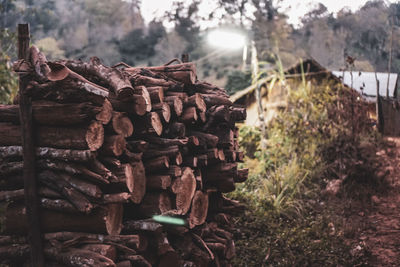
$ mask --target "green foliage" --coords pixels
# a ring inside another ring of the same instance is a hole
[[[17,92],[18,88],[17,78],[16,76],[13,72],[11,66],[10,59],[5,53],[1,52],[0,53],[0,103],[3,104],[10,104],[15,96]]]
[[[279,113],[277,117],[267,130],[267,147],[265,151],[259,150],[260,131],[247,127],[241,128],[239,141],[249,157],[256,156],[259,162],[260,169],[259,173],[253,173],[247,182],[239,187],[236,192],[236,196],[244,195],[253,199],[252,203],[258,208],[265,211],[271,209],[279,212],[300,211],[301,204],[299,195],[311,197],[314,189],[312,181],[320,176],[326,165],[322,156],[322,150],[335,136],[335,126],[329,118],[328,111],[334,104],[335,96],[328,86],[319,88],[301,83],[296,90],[289,90],[288,101],[288,107],[283,112]]]
[[[242,90],[246,88],[251,85],[251,73],[249,72],[244,72],[235,70],[230,73],[229,73],[227,77],[227,81],[225,87],[229,95],[232,95],[238,91]]]
[[[13,41],[17,42],[16,41],[15,34],[11,32],[7,29],[0,29],[0,103],[5,104],[11,103],[18,90],[18,84],[16,75],[15,75],[12,70],[10,54],[11,56],[15,50],[13,48]]]
[[[261,149],[260,148],[261,133],[259,129],[254,127],[243,125],[239,130],[239,137],[238,139],[240,147],[242,148],[246,156],[253,158],[255,157],[255,152]]]

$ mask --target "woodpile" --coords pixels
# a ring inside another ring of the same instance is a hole
[[[121,68],[104,66],[97,57],[87,62],[66,60],[49,63],[35,47],[30,48],[30,61],[19,61],[14,67],[17,72],[29,72],[32,78],[28,86],[28,94],[32,99],[33,119],[35,130],[38,189],[46,266],[228,266],[235,253],[230,216],[242,212],[243,206],[237,202],[226,198],[222,194],[235,190],[235,183],[246,181],[248,169],[238,169],[237,162],[243,160],[243,153],[238,150],[238,131],[234,122],[245,120],[245,109],[234,107],[223,90],[205,82],[197,81],[195,65],[191,63],[170,64],[157,67],[136,68],[130,67]],[[0,239],[0,262],[12,266],[24,266],[29,263],[28,226],[24,207],[23,151],[17,99],[14,105],[0,105],[0,200],[4,211]]]

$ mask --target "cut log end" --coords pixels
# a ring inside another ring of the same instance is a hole
[[[151,112],[150,115],[150,122],[152,126],[152,127],[159,136],[161,135],[163,130],[162,123],[160,119],[160,118],[156,112]]]
[[[105,218],[107,233],[111,235],[117,235],[121,232],[122,228],[123,208],[122,204],[110,204],[108,206],[107,205],[108,211]]]
[[[204,223],[206,219],[208,210],[208,194],[201,191],[196,191],[194,196],[193,198],[191,210],[189,220],[189,224],[190,228],[200,225]]]
[[[104,129],[101,123],[97,121],[93,121],[89,126],[85,137],[88,147],[91,151],[95,151],[99,149],[103,144],[104,140]]]
[[[112,105],[108,99],[104,99],[104,100],[101,111],[96,115],[96,119],[104,124],[108,124],[110,121],[112,117]]]

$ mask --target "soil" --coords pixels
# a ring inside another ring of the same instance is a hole
[[[344,235],[352,249],[351,253],[354,257],[358,254],[365,254],[361,257],[365,258],[364,265],[369,266],[400,266],[400,138],[386,138],[386,147],[376,152],[376,159],[379,163],[376,172],[377,177],[384,180],[385,185],[384,190],[378,190],[374,193],[368,195],[369,199],[366,199],[362,202],[353,202],[343,206],[349,208],[343,212],[348,214],[344,224]]]

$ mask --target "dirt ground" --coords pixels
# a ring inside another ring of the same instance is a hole
[[[383,151],[379,151],[377,155],[387,163],[382,165],[382,172],[389,185],[387,193],[379,196],[372,196],[371,198],[374,208],[366,217],[369,227],[360,234],[360,240],[364,241],[371,254],[371,265],[376,266],[400,266],[400,138],[387,138],[390,145]]]
[[[357,212],[347,218],[347,224],[351,226],[354,236],[348,235],[353,245],[352,254],[362,253],[363,250],[368,260],[364,263],[368,266],[400,266],[400,138],[386,138],[387,143],[387,147],[377,152],[377,158],[380,162],[380,166],[377,172],[378,176],[385,180],[387,186],[384,191],[370,196],[370,199],[366,201],[365,205],[360,205],[356,208]],[[350,209],[353,213],[355,209]]]

